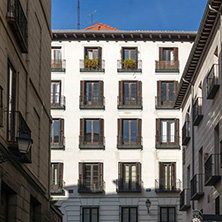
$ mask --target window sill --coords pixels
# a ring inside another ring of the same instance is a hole
[[[80,109],[98,109],[96,110],[100,109],[105,110],[105,106],[103,105],[80,105]]]
[[[103,72],[104,74],[105,70],[106,69],[90,69],[84,68],[80,68],[80,72]]]
[[[56,109],[65,110],[65,106],[63,105],[51,105],[51,109]]]
[[[117,69],[117,72],[133,72],[142,73],[142,69],[125,69],[119,68],[121,69]]]
[[[61,144],[51,144],[51,149],[60,150],[64,150],[65,149],[65,145]]]
[[[65,73],[66,69],[64,68],[51,68],[51,72],[60,72]]]
[[[179,69],[155,69],[155,72],[158,73],[179,73]]]
[[[142,105],[118,105],[117,108],[120,109],[138,109],[142,110],[143,106],[142,108]]]
[[[180,149],[180,145],[178,144],[156,144],[156,149]]]
[[[101,150],[105,150],[105,145],[101,144],[102,145],[94,144],[80,144],[79,147],[81,150],[91,150],[93,149],[98,150],[96,149]]]
[[[116,148],[121,149],[141,149],[142,151],[142,145],[140,144],[132,144],[128,145],[124,144],[121,144],[116,146],[118,147]]]

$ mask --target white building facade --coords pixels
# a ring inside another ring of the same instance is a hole
[[[179,193],[182,188],[182,157],[180,137],[180,111],[172,107],[176,88],[196,34],[191,32],[165,32],[102,30],[54,30],[52,46],[52,69],[51,104],[53,121],[51,137],[52,163],[51,193],[58,202],[64,215],[64,221],[81,221],[85,222],[104,221],[141,221],[182,221],[182,215],[179,209]],[[151,206],[147,207],[149,201]]]

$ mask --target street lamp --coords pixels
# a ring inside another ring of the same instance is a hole
[[[20,156],[10,155],[0,155],[0,163],[2,163],[10,160],[14,160],[16,159],[21,161],[25,158],[23,158],[25,154],[29,153],[30,150],[32,146],[33,142],[33,140],[28,136],[30,135],[24,134],[17,137],[16,136],[16,140],[18,145],[18,150],[20,154]]]
[[[149,211],[151,204],[151,202],[148,198],[145,203],[147,208],[148,213],[150,213],[150,209]]]

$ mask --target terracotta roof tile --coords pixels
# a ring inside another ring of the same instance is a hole
[[[108,25],[102,23],[98,23],[96,24],[91,26],[84,29],[82,30],[109,30],[107,31],[112,30],[119,31],[119,29],[117,29]]]

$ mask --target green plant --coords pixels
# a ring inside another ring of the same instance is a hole
[[[90,70],[94,69],[98,69],[99,67],[99,63],[98,58],[96,59],[88,59],[87,55],[84,61],[85,68]]]
[[[126,69],[136,69],[136,61],[131,59],[125,59],[123,62],[123,68]]]

